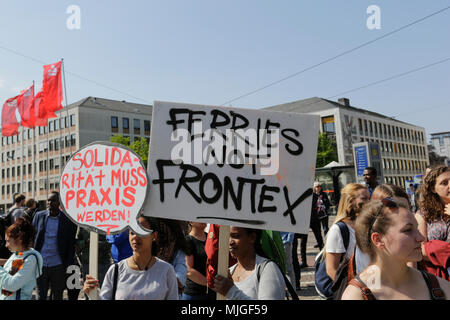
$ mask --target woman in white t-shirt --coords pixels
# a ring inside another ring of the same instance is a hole
[[[324,256],[326,260],[326,267],[327,273],[333,281],[341,260],[343,254],[349,260],[355,251],[356,241],[354,229],[354,222],[363,205],[370,201],[370,195],[367,187],[361,184],[356,184],[352,183],[345,186],[342,190],[336,220],[329,230],[327,234]],[[348,228],[349,232],[349,243],[347,249],[345,248],[343,238],[339,227],[337,223],[341,221],[344,222]]]
[[[263,257],[264,254],[260,244],[261,234],[261,230],[237,227],[231,226],[230,231],[229,249],[231,255],[238,260],[236,264],[229,268],[230,274],[228,278],[218,275],[215,277],[213,290],[223,295],[229,300],[284,300],[285,282],[280,270],[275,263]]]
[[[158,250],[157,240],[158,232],[153,232],[145,237],[139,236],[131,231],[129,233],[129,239],[133,254],[132,256],[119,262],[116,270],[113,264],[106,274],[99,296],[100,300],[178,300],[178,287],[176,274],[172,265],[156,257],[156,253]],[[87,274],[83,290],[88,295],[90,291],[98,286],[98,280]],[[152,218],[148,217],[140,217],[138,220],[142,227],[152,230]],[[118,272],[117,277],[117,285],[114,293],[114,278],[115,272]]]

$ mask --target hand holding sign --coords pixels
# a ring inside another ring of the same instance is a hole
[[[135,233],[143,236],[149,234],[147,230],[141,227],[137,221],[137,217],[145,201],[148,180],[146,171],[140,158],[131,150],[121,145],[107,142],[96,142],[86,146],[75,153],[65,166],[60,179],[60,190],[61,204],[65,212],[76,224],[109,234],[115,234],[119,233],[129,226]]]

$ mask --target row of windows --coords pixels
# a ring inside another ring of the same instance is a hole
[[[41,135],[61,129],[68,128],[69,126],[69,115],[64,117],[48,121],[48,126],[38,127],[38,134]],[[6,136],[2,136],[2,146],[13,144],[21,141],[21,134],[17,134],[17,135],[5,137]],[[22,141],[33,138],[33,136],[36,136],[34,129],[28,129],[24,128],[22,135]],[[75,126],[75,113],[70,116],[70,126]]]
[[[358,124],[359,134],[364,136],[377,137],[387,139],[409,141],[417,143],[425,143],[424,133],[421,131],[412,130],[396,126],[384,124],[374,121],[363,119],[358,118]]]
[[[383,159],[382,165],[384,170],[385,169],[402,170],[413,170],[422,172],[426,170],[426,162],[424,161],[409,160],[393,159]]]
[[[119,127],[119,118],[116,116],[111,116],[111,128],[113,132],[117,131]],[[140,134],[141,128],[141,120],[139,119],[133,119],[133,125],[134,133],[136,134]],[[128,133],[130,128],[129,118],[124,117],[123,119],[122,117],[122,129],[124,133]],[[144,133],[148,135],[150,131],[150,120],[144,120]]]
[[[32,170],[33,168],[31,162],[29,164],[15,167],[7,168],[2,168],[2,179],[9,178],[20,177],[22,172],[23,175],[32,174]],[[59,157],[46,160],[39,160],[39,172],[47,172],[47,163],[50,170],[51,170],[60,168],[59,167],[60,162],[62,165],[70,159],[69,155],[65,156],[62,156],[58,162]],[[37,167],[37,163],[34,163],[34,171],[36,172]]]
[[[1,188],[2,196],[8,195],[12,195],[16,193],[30,192],[37,191],[37,183],[35,180],[34,183],[30,181],[26,183],[24,183],[24,187],[28,187],[22,191],[21,186],[22,188],[21,183],[6,185],[2,185],[2,190]],[[47,189],[48,182],[46,179],[42,179],[40,180],[39,181],[39,190],[43,190]],[[57,182],[52,182],[51,181],[49,190],[59,189],[59,183]]]
[[[52,139],[48,141],[48,145],[49,151],[57,151],[61,148],[67,148],[71,146],[76,147],[76,134],[71,134],[71,136],[65,136],[60,138]],[[22,153],[22,158],[25,158],[26,156],[30,157],[37,152],[36,146],[28,146],[27,150],[23,150],[23,155],[21,150],[17,150],[7,151],[2,153],[2,163],[7,162],[10,160],[20,159]],[[39,153],[47,152],[47,141],[39,142]]]
[[[364,138],[360,138],[361,142],[367,141],[368,142],[376,142],[380,147],[380,151],[385,152],[398,153],[417,156],[426,157],[426,151],[425,147],[421,146],[395,142],[379,140],[375,139]]]

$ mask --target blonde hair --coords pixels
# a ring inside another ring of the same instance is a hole
[[[338,208],[337,214],[335,220],[332,224],[335,224],[347,218],[354,219],[356,218],[356,210],[357,208],[355,202],[356,197],[356,193],[360,190],[368,188],[364,185],[356,183],[350,183],[345,186],[341,191],[341,195]],[[326,256],[326,243],[327,237],[325,237],[325,244],[323,252],[323,260]]]
[[[347,218],[354,219],[356,218],[355,211],[357,209],[355,205],[356,194],[359,190],[368,188],[364,185],[355,183],[350,183],[345,186],[341,191],[341,197],[339,203],[336,219],[335,218],[334,224]]]

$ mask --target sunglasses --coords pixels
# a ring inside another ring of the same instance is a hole
[[[373,220],[370,225],[368,231],[368,236],[369,240],[372,232],[373,225],[375,224],[375,223],[378,217],[381,215],[383,208],[387,207],[388,208],[398,208],[398,206],[396,202],[391,198],[390,197],[386,197],[386,198],[381,199],[382,205],[378,210],[375,216],[373,216]]]

